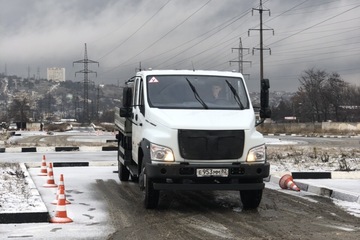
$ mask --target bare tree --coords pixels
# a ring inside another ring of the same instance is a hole
[[[312,111],[313,115],[313,121],[321,122],[324,118],[324,114],[326,117],[327,107],[323,100],[324,100],[324,93],[323,88],[326,81],[327,75],[326,71],[313,69],[306,70],[299,78],[300,84],[298,91],[302,92],[305,97],[304,101],[304,105],[309,105]]]
[[[340,108],[341,112],[341,116],[343,116],[343,121],[360,122],[360,87],[356,87],[348,85],[345,89],[344,91],[344,95],[343,104]]]
[[[351,86],[342,79],[339,74],[335,72],[330,74],[325,71],[312,68],[313,69],[306,70],[299,78],[300,86],[292,99],[294,111],[296,115],[301,117],[301,121],[307,121],[318,122],[330,120],[337,121],[359,121],[360,97],[360,87]]]
[[[348,85],[349,84],[345,82],[339,77],[341,76],[337,73],[332,73],[328,78],[324,86],[324,100],[330,108],[331,113],[333,113],[335,120],[339,121],[343,119],[340,119],[340,107],[344,105],[344,103],[345,91]]]
[[[283,99],[281,99],[281,100],[277,106],[273,106],[271,110],[272,112],[272,120],[279,122],[283,122],[286,116],[293,116],[293,110],[291,104],[292,104],[289,100]]]
[[[22,124],[27,121],[28,121],[31,107],[30,109],[31,103],[30,98],[29,98],[25,95],[17,95],[13,100],[9,108],[9,117],[14,121],[19,121],[21,124],[21,126],[19,127],[23,128],[24,127]]]
[[[314,120],[314,115],[312,109],[311,103],[308,99],[305,91],[299,89],[292,98],[292,103],[294,111],[294,114],[299,122],[313,122]]]

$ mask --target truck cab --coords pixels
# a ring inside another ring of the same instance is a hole
[[[256,131],[256,118],[243,77],[240,73],[215,71],[167,70],[139,71],[123,90],[123,97],[122,106],[116,109],[115,125],[119,131],[117,135],[118,143],[118,160],[119,180],[128,181],[130,177],[139,182],[140,189],[144,191],[144,203],[146,208],[156,208],[158,204],[160,191],[167,190],[232,190],[239,191],[242,204],[244,208],[257,208],[260,203],[264,186],[263,178],[268,177],[270,165],[266,160],[266,149],[262,134]]]

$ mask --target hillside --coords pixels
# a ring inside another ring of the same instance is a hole
[[[59,82],[50,81],[45,79],[24,79],[14,76],[0,76],[0,108],[8,111],[4,111],[0,117],[0,121],[4,122],[19,121],[19,119],[11,119],[12,107],[12,103],[18,99],[24,99],[25,97],[28,106],[26,119],[35,121],[58,120],[63,118],[78,119],[81,117],[82,110],[84,103],[84,83],[71,81]],[[108,115],[119,102],[121,89],[114,85],[96,85],[92,82],[88,87],[88,94],[89,112],[90,118],[94,121]],[[103,119],[106,121],[112,121],[112,119]],[[5,112],[9,112],[9,114],[4,114]]]
[[[26,121],[58,121],[63,118],[81,120],[83,116],[84,96],[84,82],[75,82],[68,80],[64,82],[60,82],[50,81],[46,79],[25,79],[14,76],[6,76],[0,75],[0,108],[4,110],[0,117],[0,122],[20,121],[21,116],[17,115],[16,111],[12,112],[12,104],[14,100],[26,98],[26,103],[29,107],[26,112]],[[122,88],[113,84],[95,84],[91,82],[88,87],[89,116],[91,121],[96,122],[100,121],[113,122],[113,109],[120,104],[120,100],[122,95]],[[274,92],[270,93],[270,105],[275,106],[283,99],[288,100],[293,96],[293,93],[282,92]],[[261,95],[257,92],[250,93],[251,99],[255,108],[259,105]],[[13,115],[18,117],[8,116]]]

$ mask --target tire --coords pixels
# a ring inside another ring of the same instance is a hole
[[[241,201],[243,205],[243,209],[256,209],[259,205],[261,201],[262,197],[262,193],[263,191],[262,189],[260,190],[244,190],[240,191],[240,193]]]
[[[121,142],[119,138],[118,145],[117,157],[118,163],[118,176],[120,181],[128,181],[129,179],[130,172],[129,171],[125,166],[125,165],[120,162],[120,145],[122,141]]]
[[[120,181],[128,181],[129,179],[130,172],[129,171],[119,160],[118,162],[118,174]]]
[[[160,193],[160,191],[153,188],[153,180],[148,177],[146,173],[146,168],[144,163],[142,166],[142,171],[139,178],[139,185],[143,192],[143,196],[144,206],[147,209],[155,209],[158,205]]]

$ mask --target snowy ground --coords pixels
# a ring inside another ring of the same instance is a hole
[[[270,171],[272,175],[280,176],[285,173],[290,172],[332,172],[333,179],[317,179],[297,180],[316,187],[322,187],[336,190],[342,193],[356,196],[360,196],[360,148],[337,147],[323,146],[317,146],[307,145],[297,141],[280,141],[279,139],[267,138],[267,156],[271,166]],[[360,218],[360,197],[355,201],[345,201],[333,198],[333,202],[351,214]],[[302,193],[284,190],[290,194],[300,196],[304,193]],[[278,183],[274,186],[268,183],[266,187],[278,189]]]
[[[0,239],[41,239],[45,240],[50,239],[56,240],[67,239],[108,239],[108,236],[115,231],[109,220],[110,213],[107,209],[106,203],[99,194],[95,185],[96,179],[113,179],[120,184],[116,174],[112,172],[118,168],[115,166],[94,166],[90,167],[70,167],[54,168],[54,178],[56,183],[59,184],[59,175],[63,173],[66,196],[66,199],[72,203],[66,206],[67,216],[74,221],[68,224],[64,224],[44,222],[17,224],[0,224]],[[55,200],[57,188],[47,188],[43,187],[47,177],[38,175],[40,168],[30,168],[28,171],[42,198],[50,217],[54,217],[58,210],[56,205],[50,204]]]
[[[14,163],[8,163],[0,158],[0,213],[33,212],[42,211],[44,210],[44,206],[33,182],[26,169],[24,164]],[[103,143],[113,134],[109,132],[96,132],[98,131],[84,132],[75,130],[71,131],[53,134],[57,135],[62,135],[77,134],[70,139],[79,142],[83,142],[85,137],[87,142],[91,141]],[[3,141],[3,144],[10,144],[15,143],[19,139],[25,138],[29,136],[46,136],[47,132],[37,131],[18,131],[14,136],[10,137],[7,141]],[[45,148],[44,152],[48,152]],[[94,138],[89,139],[90,136]]]
[[[293,141],[280,141],[277,139],[267,138],[267,157],[271,165],[271,172],[298,171],[360,171],[360,148],[355,148],[323,146],[298,145],[299,142]]]
[[[47,211],[39,194],[38,193],[34,184],[26,169],[24,164],[12,163],[0,163],[0,213],[35,212]]]

